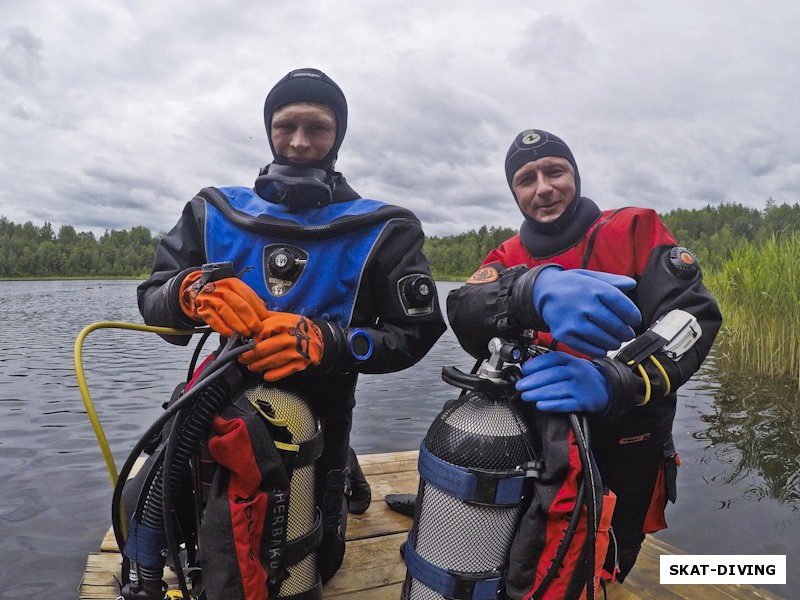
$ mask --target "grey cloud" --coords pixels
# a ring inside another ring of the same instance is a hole
[[[6,79],[19,85],[25,86],[40,80],[44,75],[44,69],[42,63],[42,55],[43,41],[26,26],[17,26],[0,30],[0,71]]]
[[[552,14],[540,17],[529,24],[523,33],[522,40],[508,52],[507,58],[511,62],[526,69],[528,76],[546,83],[555,79],[561,81],[582,76],[592,70],[595,65],[595,46],[578,23],[571,19]]]
[[[36,117],[36,111],[31,108],[28,104],[23,101],[17,101],[10,107],[9,114],[14,118],[32,122]]]
[[[122,162],[112,162],[102,157],[94,156],[89,161],[80,171],[89,181],[89,186],[99,186],[114,190],[122,196],[129,195],[135,190],[144,191],[156,196],[171,195],[174,191],[169,183],[169,179],[163,171],[152,172],[145,169],[140,165],[133,165]]]
[[[689,19],[680,0],[645,6],[571,1],[552,14],[535,3],[512,2],[497,11],[469,1],[409,5],[400,11],[387,0],[367,4],[340,2],[333,14],[318,0],[253,5],[248,11],[176,1],[145,7],[77,0],[69,3],[11,0],[0,9],[7,28],[0,31],[0,160],[2,213],[15,221],[40,220],[90,227],[125,228],[140,224],[160,232],[173,226],[184,202],[204,185],[250,185],[258,169],[271,158],[260,114],[264,96],[273,83],[293,67],[315,66],[329,72],[345,90],[352,120],[337,164],[360,194],[415,209],[430,235],[448,235],[486,225],[518,226],[520,217],[502,173],[502,157],[515,134],[530,126],[546,128],[567,139],[579,163],[585,191],[604,208],[638,203],[665,211],[723,201],[745,202],[760,209],[767,197],[792,203],[800,200],[800,125],[796,109],[800,43],[793,26],[800,17],[800,5],[781,3],[770,10],[741,0],[692,5]]]

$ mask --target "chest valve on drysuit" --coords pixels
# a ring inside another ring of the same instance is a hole
[[[290,291],[300,278],[308,261],[308,253],[298,247],[286,244],[275,244],[264,247],[265,267],[265,273],[267,280],[267,288],[270,294],[277,297],[284,296]]]

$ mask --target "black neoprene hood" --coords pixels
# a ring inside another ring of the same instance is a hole
[[[555,220],[546,223],[537,221],[522,210],[524,221],[520,228],[522,243],[531,255],[535,257],[552,256],[577,241],[593,221],[599,216],[600,212],[596,205],[587,198],[581,198],[580,174],[573,155],[570,149],[562,139],[547,131],[536,129],[526,129],[516,136],[507,153],[505,163],[505,171],[509,187],[515,200],[520,205],[513,190],[512,181],[515,173],[527,163],[546,157],[559,157],[569,161],[574,170],[575,194],[567,207]]]
[[[574,170],[576,191],[575,198],[579,198],[581,192],[579,171],[571,150],[563,140],[553,134],[543,130],[535,129],[527,129],[517,135],[508,150],[505,161],[505,172],[509,187],[513,190],[512,183],[513,177],[517,170],[527,163],[546,157],[554,156],[563,158],[569,161]]]
[[[337,123],[336,139],[331,149],[321,160],[313,162],[310,166],[328,171],[333,167],[345,134],[347,126],[347,104],[343,92],[333,80],[320,70],[311,68],[302,68],[290,72],[279,81],[272,89],[267,96],[264,107],[264,120],[271,150],[277,164],[290,164],[286,159],[276,153],[271,137],[271,120],[275,110],[284,105],[296,102],[314,102],[324,104],[330,107],[336,115]]]

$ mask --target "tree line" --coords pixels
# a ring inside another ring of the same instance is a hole
[[[162,234],[154,235],[145,227],[139,226],[126,230],[109,230],[98,238],[92,232],[77,232],[72,226],[64,225],[56,233],[48,221],[38,227],[30,222],[16,224],[0,216],[0,278],[79,277],[146,277],[151,269],[155,248]],[[762,210],[729,203],[695,209],[675,209],[660,216],[679,243],[694,251],[706,271],[720,269],[742,243],[760,245],[775,237],[800,230],[800,204],[777,204],[770,198]],[[517,229],[484,226],[479,229],[455,235],[439,237],[431,236],[426,239],[425,250],[435,276],[441,279],[463,279],[469,277],[492,249],[517,233]]]
[[[91,232],[78,232],[70,225],[61,226],[56,235],[49,221],[38,227],[29,222],[20,225],[10,221],[5,217],[0,217],[0,278],[140,277],[149,274],[159,236],[153,236],[148,228],[141,226],[133,227],[129,230],[109,230],[98,238]]]

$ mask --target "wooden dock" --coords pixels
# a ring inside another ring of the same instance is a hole
[[[406,569],[398,550],[412,524],[412,519],[391,511],[381,499],[388,493],[416,493],[418,484],[417,451],[359,456],[359,462],[372,487],[373,502],[365,514],[348,516],[347,551],[341,570],[323,587],[325,600],[399,600]],[[636,565],[622,585],[615,583],[608,587],[608,600],[783,600],[778,596],[760,588],[744,585],[659,585],[659,557],[663,554],[683,554],[679,550],[648,536]],[[119,575],[121,560],[111,530],[101,543],[100,551],[89,555],[80,590],[80,600],[114,600],[119,593],[113,577]]]

